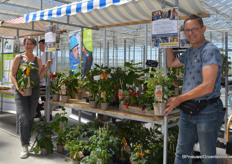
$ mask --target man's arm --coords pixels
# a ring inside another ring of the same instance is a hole
[[[173,49],[171,48],[167,48],[167,66],[170,68],[175,67],[179,67],[185,65],[179,61],[179,59],[174,56]]]
[[[164,112],[165,116],[166,115],[172,111],[172,110],[178,106],[183,102],[189,100],[201,97],[205,95],[213,92],[214,87],[217,75],[218,69],[218,65],[216,64],[212,64],[210,65],[205,66],[202,68],[202,72],[203,82],[199,85],[193,89],[186,93],[169,99],[166,105],[168,106]]]

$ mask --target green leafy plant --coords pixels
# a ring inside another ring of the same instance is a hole
[[[68,122],[68,118],[65,115],[68,113],[64,110],[66,110],[63,106],[62,109],[61,107],[62,111],[61,113],[56,113],[55,118],[56,120],[51,123],[51,124],[53,128],[55,133],[58,132],[58,135],[56,139],[57,143],[58,144],[62,145],[65,144],[66,140],[66,135],[64,130],[64,126],[66,126]]]
[[[112,134],[109,129],[108,124],[102,128],[100,128],[94,132],[94,135],[90,137],[88,142],[89,142],[91,152],[89,156],[84,157],[82,161],[83,162],[90,164],[96,164],[96,161],[101,158],[102,164],[106,164],[110,163],[110,158],[111,158],[113,153],[116,152],[118,152],[120,150],[121,140],[116,136],[112,135]]]
[[[66,149],[70,151],[69,154],[70,158],[75,161],[80,161],[83,156],[83,152],[85,148],[88,143],[86,141],[78,139],[77,137],[75,140],[68,141],[65,146],[65,150]]]
[[[34,63],[30,62],[25,62],[21,64],[20,65],[20,66],[17,72],[17,76],[16,74],[17,79],[19,79],[17,83],[19,89],[23,88],[27,88],[32,87],[36,85],[37,85],[36,80],[31,77],[30,78],[30,73],[31,71],[35,73],[38,71],[38,68],[34,66]]]
[[[34,123],[33,129],[32,133],[36,132],[37,134],[35,138],[35,140],[33,144],[33,149],[36,154],[38,154],[40,149],[43,148],[45,148],[49,154],[52,153],[53,153],[53,148],[52,135],[54,135],[53,130],[53,128],[51,124],[45,121],[47,120],[43,119],[42,121]]]
[[[160,73],[163,70],[160,70],[160,72],[152,71],[150,71],[150,76],[147,82],[147,89],[148,87],[147,93],[152,97],[153,97],[155,103],[156,103],[160,102],[156,100],[155,89],[156,91],[156,86],[158,85],[162,86],[162,102],[166,102],[166,100],[174,94],[174,92],[173,88],[175,88],[175,84],[173,80],[167,76]]]
[[[51,94],[60,94],[60,90],[61,92],[59,83],[60,77],[64,74],[60,72],[56,72],[54,73],[53,73],[49,75],[50,81],[50,88]]]
[[[98,94],[100,94],[98,90],[99,82],[100,81],[95,80],[94,77],[95,76],[100,74],[100,72],[97,66],[95,66],[93,70],[88,70],[90,71],[86,72],[83,80],[83,85],[82,85],[85,90],[89,93],[89,96],[90,100],[95,101]],[[97,65],[96,63],[95,65]]]

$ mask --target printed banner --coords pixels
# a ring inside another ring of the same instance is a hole
[[[14,39],[13,38],[11,39],[3,39],[4,43],[3,44],[3,52],[6,53],[13,53],[14,43]]]
[[[47,52],[51,51],[55,51],[56,49],[56,25],[49,25],[51,26],[46,26],[45,29],[45,51]]]
[[[179,47],[178,34],[178,18],[179,20],[178,12],[178,8],[174,8],[170,9],[164,9],[160,10],[152,11],[152,25],[151,23],[152,31],[152,47],[163,48],[174,48]]]
[[[180,48],[188,48],[192,46],[191,44],[186,38],[184,31],[184,26],[183,24],[180,28]]]
[[[81,56],[80,53],[80,43],[81,45],[80,37],[80,33],[82,32],[78,31],[69,35],[70,45],[70,49],[69,60],[70,70],[73,70],[78,71],[80,66],[81,66],[81,75],[82,73],[83,75],[86,71],[90,70],[93,62],[92,49],[92,30],[90,29],[86,30],[84,30],[83,35],[83,51]],[[81,63],[81,65],[79,64]]]

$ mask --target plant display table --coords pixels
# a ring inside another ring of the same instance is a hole
[[[167,155],[168,135],[168,128],[178,125],[177,124],[176,120],[179,118],[179,111],[178,109],[174,110],[167,116],[157,117],[159,116],[147,116],[145,115],[128,113],[123,111],[119,111],[119,109],[114,107],[110,107],[109,110],[102,110],[98,108],[90,108],[88,103],[87,103],[84,101],[78,100],[80,101],[70,101],[73,103],[66,103],[55,101],[49,101],[49,104],[52,104],[66,107],[71,108],[78,110],[79,116],[79,124],[81,120],[80,110],[81,111],[85,111],[95,113],[103,114],[105,115],[123,119],[127,119],[132,120],[156,124],[161,125],[164,138],[163,153],[163,163],[166,164],[167,164]],[[175,121],[173,122],[170,121]]]
[[[8,88],[6,89],[0,89],[1,99],[1,114],[3,110],[3,95],[14,96],[14,89],[9,88],[11,89]],[[16,113],[16,133],[19,134],[19,129],[18,118],[17,111]]]

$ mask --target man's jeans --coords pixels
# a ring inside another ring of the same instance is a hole
[[[193,147],[197,140],[197,138],[200,145],[200,150],[201,156],[212,156],[216,155],[216,143],[219,131],[220,131],[221,125],[224,118],[224,114],[222,101],[219,99],[216,103],[207,105],[199,114],[192,116],[183,112],[182,110],[180,113],[180,118],[178,123],[179,127],[179,131],[178,142],[176,150],[176,153],[175,164],[189,164],[190,158],[187,157],[192,155]],[[217,159],[215,158],[203,158],[201,159],[203,164],[215,164],[217,163]]]

